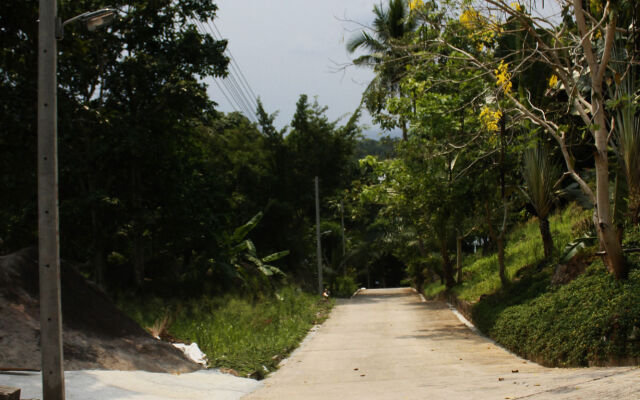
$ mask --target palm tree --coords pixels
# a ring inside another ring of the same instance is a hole
[[[549,259],[552,253],[553,247],[553,242],[549,225],[548,216],[552,208],[554,197],[554,183],[557,179],[559,175],[559,167],[550,161],[548,153],[544,147],[538,146],[526,151],[524,155],[524,165],[523,174],[526,185],[526,189],[525,194],[531,204],[534,208],[539,221],[539,227],[543,243],[545,259]]]
[[[373,24],[369,31],[363,30],[350,39],[347,43],[347,50],[351,53],[361,50],[365,50],[369,53],[360,56],[353,60],[354,65],[370,67],[374,69],[376,76],[368,86],[364,94],[364,101],[369,111],[373,113],[381,111],[386,97],[395,96],[399,91],[399,84],[401,69],[401,63],[397,61],[398,56],[395,45],[409,32],[416,29],[416,21],[410,17],[407,3],[403,0],[389,0],[386,9],[381,4],[375,5],[373,10],[375,17]],[[406,140],[406,123],[401,120],[401,126],[403,130],[403,139]]]

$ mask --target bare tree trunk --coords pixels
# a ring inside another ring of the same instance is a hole
[[[447,288],[451,288],[455,285],[455,281],[453,275],[453,270],[446,243],[446,237],[444,241],[443,239],[440,240],[441,254],[443,261],[443,272],[445,283]]]
[[[541,235],[543,244],[544,252],[544,258],[548,260],[552,256],[553,248],[553,242],[552,237],[550,231],[550,226],[548,218],[544,217],[545,218],[539,218],[539,228]]]
[[[504,232],[501,232],[497,239],[498,252],[499,274],[500,279],[502,287],[506,287],[509,283],[509,282],[506,276],[505,265],[505,247]]]
[[[587,125],[596,127],[592,131],[595,143],[596,191],[596,202],[594,210],[594,219],[600,243],[606,253],[604,259],[608,269],[617,279],[623,279],[627,277],[629,268],[616,235],[616,231],[612,218],[609,191],[608,145],[609,137],[603,92],[603,81],[613,50],[614,39],[616,34],[616,17],[615,10],[610,10],[610,3],[607,2],[606,9],[609,15],[604,29],[605,33],[603,50],[600,60],[596,59],[600,54],[594,50],[585,18],[582,0],[573,0],[574,12],[577,26],[583,39],[581,43],[585,57],[589,65],[592,91],[591,95],[592,101],[591,108],[593,115],[593,121],[583,112],[583,119]]]
[[[595,133],[596,151],[595,155],[596,177],[596,203],[594,214],[596,226],[600,242],[606,254],[604,259],[608,269],[617,279],[625,279],[628,274],[628,265],[624,256],[620,242],[618,240],[616,230],[612,220],[611,207],[609,196],[609,184],[608,151],[607,147],[608,141],[608,132],[606,128],[606,123],[601,94],[595,92],[594,97],[594,104],[596,121],[599,126]]]
[[[403,118],[401,122],[402,132],[402,141],[407,141],[408,134],[408,130],[406,121]]]
[[[499,276],[503,287],[507,286],[509,282],[506,276],[505,267],[505,243],[506,225],[508,213],[508,205],[506,195],[506,187],[504,159],[505,157],[505,145],[504,140],[506,132],[506,119],[503,114],[500,121],[500,180],[501,200],[503,207],[503,219],[497,240],[498,250]]]
[[[140,221],[140,215],[135,215],[134,220],[132,244],[132,250],[134,274],[133,274],[135,286],[141,287],[143,283],[144,279],[145,260],[144,251],[143,224]],[[139,214],[143,212],[139,195],[140,185],[141,182],[139,169],[134,165],[132,169],[132,204],[134,213]]]

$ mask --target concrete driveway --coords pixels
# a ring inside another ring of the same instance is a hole
[[[498,399],[640,399],[640,369],[630,367],[566,369],[546,368],[520,358],[497,346],[487,339],[475,333],[461,322],[444,303],[436,302],[425,302],[410,288],[364,290],[353,299],[338,302],[329,319],[292,355],[284,366],[264,381],[262,388],[242,398],[247,400],[268,399]]]

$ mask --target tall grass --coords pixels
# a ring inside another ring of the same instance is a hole
[[[214,298],[205,297],[188,300],[163,300],[155,298],[143,302],[139,300],[119,301],[121,308],[144,327],[151,327],[158,320],[162,320],[168,313],[172,322],[168,329],[169,334],[183,341],[190,342],[197,342],[202,351],[207,354],[210,367],[233,369],[241,375],[261,379],[266,373],[275,369],[279,361],[295,349],[313,325],[321,322],[328,316],[332,303],[321,300],[319,296],[308,294],[291,287],[280,290],[275,296],[252,301],[237,295]]]

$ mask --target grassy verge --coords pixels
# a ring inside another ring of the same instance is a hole
[[[333,303],[322,301],[318,296],[305,293],[292,288],[283,288],[276,296],[253,302],[239,296],[227,296],[219,298],[203,298],[187,300],[163,300],[156,298],[145,301],[131,300],[118,302],[122,309],[144,327],[150,327],[164,320],[170,335],[187,342],[197,342],[199,347],[207,354],[210,367],[235,369],[241,376],[249,376],[260,379],[267,373],[274,370],[281,359],[286,357],[300,342],[314,324],[322,322],[328,315]]]
[[[636,257],[632,261],[634,265],[628,281],[616,282],[598,259],[584,273],[568,284],[555,286],[549,283],[557,262],[543,263],[542,245],[537,220],[534,219],[513,229],[509,236],[506,251],[506,268],[511,284],[505,288],[500,287],[496,255],[467,257],[464,263],[464,282],[451,290],[458,298],[473,303],[472,314],[474,322],[482,332],[516,353],[551,366],[581,366],[621,362],[625,363],[640,356],[640,271]],[[576,237],[576,229],[589,215],[574,205],[551,217],[551,227],[556,250],[562,249],[564,245]],[[431,284],[424,288],[432,298],[445,290],[443,286]]]

